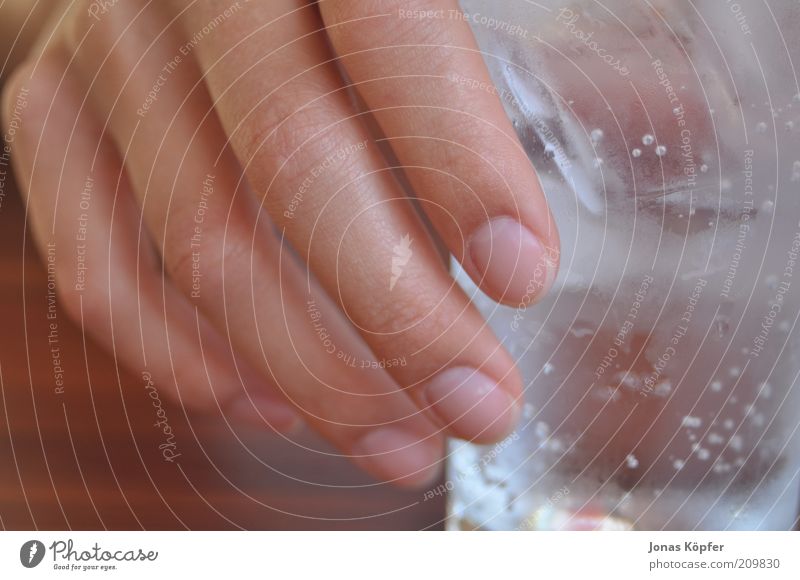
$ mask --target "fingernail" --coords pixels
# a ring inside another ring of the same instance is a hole
[[[495,218],[479,227],[470,238],[468,246],[469,255],[482,280],[478,280],[492,295],[505,301],[527,300],[531,303],[544,296],[551,287],[557,272],[557,265],[553,250],[547,249],[533,233],[517,221],[509,217]]]
[[[465,367],[456,367],[445,370],[434,377],[425,388],[425,396],[431,409],[447,427],[465,439],[484,442],[496,441],[508,435],[518,420],[519,410],[515,399],[492,379],[474,369]]]
[[[394,427],[383,427],[368,433],[353,446],[352,453],[354,462],[376,477],[407,487],[419,487],[430,483],[438,477],[441,470],[441,461],[442,453],[438,440],[429,439],[421,440],[419,436]]]
[[[229,407],[230,417],[238,421],[245,421],[257,426],[266,426],[270,427],[278,432],[287,434],[298,431],[304,423],[303,419],[293,407],[283,401],[269,397],[244,395],[232,402]]]

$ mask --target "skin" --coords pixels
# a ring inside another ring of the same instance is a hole
[[[546,293],[558,266],[558,237],[538,181],[495,93],[452,81],[454,75],[490,85],[489,76],[467,23],[458,18],[409,18],[413,9],[456,11],[457,1],[327,0],[322,1],[128,0],[102,8],[87,0],[56,2],[27,57],[5,85],[2,108],[6,129],[14,127],[13,164],[26,200],[32,238],[43,254],[55,246],[59,306],[133,372],[149,372],[154,383],[181,404],[286,432],[305,422],[376,478],[404,485],[425,485],[438,475],[446,435],[487,443],[506,437],[515,424],[522,385],[514,363],[449,274],[436,245],[448,249],[486,294],[502,303],[519,304],[533,281],[537,298]],[[85,250],[86,283],[76,289],[75,254]],[[86,242],[75,239],[79,222],[85,223]]]

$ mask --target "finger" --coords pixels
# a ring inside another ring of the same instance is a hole
[[[442,438],[383,371],[364,364],[371,354],[336,312],[328,299],[306,289],[309,283],[294,259],[283,252],[270,224],[259,220],[258,207],[242,179],[237,161],[226,148],[226,140],[196,66],[190,58],[175,60],[184,43],[156,4],[131,4],[115,9],[115,18],[101,31],[85,21],[74,26],[70,42],[99,116],[108,119],[108,129],[119,149],[127,151],[125,161],[148,228],[164,260],[165,269],[183,292],[266,376],[271,376],[294,407],[305,415],[309,423],[349,455],[362,456],[358,462],[379,477],[411,484],[428,481],[437,474]],[[311,316],[322,316],[327,337],[321,341]],[[147,93],[160,76],[164,84],[157,97],[148,99]],[[328,353],[328,344],[338,345],[336,353]],[[348,364],[338,351],[359,364]]]
[[[355,2],[348,0],[326,0],[319,5],[335,51],[391,144],[417,195],[433,203],[421,204],[452,251],[478,285],[494,299],[513,304],[542,297],[551,286],[557,272],[559,240],[539,181],[504,111],[467,22],[456,0]]]
[[[520,382],[512,362],[441,265],[428,236],[394,180],[347,97],[327,45],[315,7],[298,2],[285,0],[246,6],[247,18],[227,21],[225,32],[219,29],[195,48],[223,125],[248,176],[273,219],[304,258],[329,294],[336,298],[379,360],[408,359],[408,364],[389,371],[422,408],[428,409],[458,436],[484,441],[498,440],[510,431],[516,419]],[[183,15],[186,30],[196,30],[215,16],[207,4],[192,5]]]
[[[263,381],[245,365],[237,364],[221,337],[205,322],[197,319],[194,310],[170,284],[163,285],[150,249],[139,241],[138,214],[113,145],[102,137],[100,126],[88,111],[80,109],[84,92],[73,76],[66,73],[66,63],[55,54],[46,54],[36,64],[21,67],[7,88],[3,107],[8,124],[17,115],[13,144],[13,161],[27,201],[34,239],[53,275],[60,306],[102,344],[111,345],[116,356],[131,369],[151,376],[155,385],[188,406],[205,410],[227,408],[235,413],[238,398],[250,396],[242,389],[264,391]],[[298,423],[297,414],[272,394],[258,400],[262,419],[278,430],[292,430]]]

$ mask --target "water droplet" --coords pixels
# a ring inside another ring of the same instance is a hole
[[[708,435],[707,440],[708,444],[713,445],[719,445],[725,442],[725,438],[714,432],[713,432]]]
[[[756,132],[759,133],[765,133],[767,129],[767,125],[764,121],[760,122],[756,125]]]
[[[593,165],[595,169],[599,169],[604,163],[604,159],[598,157],[594,159]]]
[[[710,457],[710,451],[704,448],[701,448],[697,450],[697,455],[698,459],[702,461],[707,461]]]
[[[681,459],[677,459],[673,461],[673,465],[674,469],[680,471],[685,466],[685,462]]]
[[[774,202],[771,200],[767,200],[762,203],[761,210],[765,213],[770,213],[773,211],[774,207]]]
[[[788,131],[792,131],[794,128],[794,122],[792,121],[787,121],[785,124],[785,129]]]
[[[629,469],[635,469],[639,466],[639,462],[637,458],[632,454],[628,454],[626,458],[626,464]]]
[[[548,375],[551,374],[554,369],[554,366],[550,363],[548,362],[544,364],[542,371],[544,375]]]
[[[729,375],[734,378],[740,377],[741,373],[741,369],[738,367],[731,367],[729,370]]]
[[[776,290],[778,286],[779,280],[777,276],[775,275],[770,275],[765,278],[765,283],[767,287],[771,290]]]
[[[524,419],[529,420],[532,418],[535,413],[535,407],[529,403],[525,403],[523,406],[523,410],[522,415]]]
[[[739,435],[734,435],[730,440],[729,445],[734,451],[738,452],[742,450],[743,446],[743,438]]]
[[[667,154],[667,150],[666,146],[660,145],[656,147],[655,152],[657,156],[662,157]]]
[[[730,418],[727,418],[723,423],[723,427],[728,430],[732,430],[734,428],[735,424],[734,420]]]
[[[603,139],[604,133],[602,129],[596,128],[591,131],[590,135],[593,143],[597,143]]]
[[[722,382],[718,380],[714,380],[710,385],[711,390],[715,392],[720,392],[722,389]]]
[[[645,134],[642,138],[642,142],[645,146],[649,146],[653,144],[654,140],[653,136],[649,134]]]
[[[730,180],[726,178],[723,178],[720,183],[720,187],[722,192],[728,192],[731,190],[732,184]]]
[[[708,172],[709,168],[708,165],[704,164],[703,163],[700,167],[700,171],[703,173],[704,173]]]
[[[631,155],[635,158],[639,158],[640,157],[642,153],[641,149],[637,148],[635,148],[631,151]]]

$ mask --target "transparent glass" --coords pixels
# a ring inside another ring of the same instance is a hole
[[[793,63],[800,63],[800,5],[794,0],[778,0],[758,5],[705,0],[461,1],[491,71],[496,88],[542,182],[561,236],[561,269],[551,293],[536,306],[500,307],[481,294],[460,270],[457,277],[519,364],[526,384],[522,424],[505,442],[482,447],[454,440],[449,451],[449,529],[746,529],[790,529],[796,525],[800,466],[800,351],[797,325],[800,282],[800,91]]]

